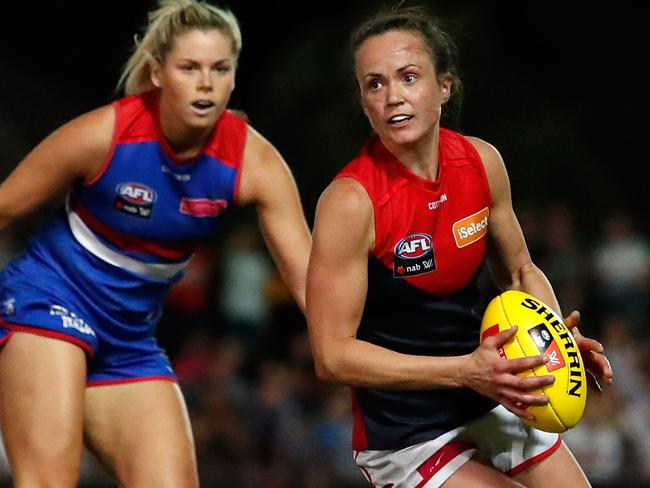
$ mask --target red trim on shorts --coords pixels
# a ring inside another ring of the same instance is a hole
[[[451,461],[464,452],[476,448],[475,444],[461,441],[451,441],[443,446],[439,449],[423,463],[417,468],[417,472],[423,477],[422,481],[414,488],[421,488],[427,483],[442,469]]]
[[[512,477],[518,474],[526,469],[532,465],[537,463],[548,457],[554,453],[561,445],[562,439],[559,434],[557,441],[547,450],[525,461],[519,465],[508,471],[505,474]]]
[[[0,346],[2,346],[12,337],[14,332],[13,330],[9,330],[9,332],[4,338],[0,339]]]
[[[355,464],[361,471],[373,488],[376,488],[376,486],[373,482],[371,477],[370,474],[367,469],[359,465],[358,465],[356,461],[360,452],[360,451],[353,450],[354,452],[354,460]]]
[[[146,381],[163,380],[168,381],[173,383],[177,383],[177,380],[175,378],[167,376],[152,376],[148,377],[140,377],[128,378],[113,380],[103,380],[91,381],[87,382],[87,387],[104,386],[120,384],[129,383],[142,382]]]
[[[10,323],[0,320],[1,325],[15,332],[23,332],[30,333],[41,336],[61,340],[79,346],[91,357],[94,355],[94,351],[88,343],[76,337],[53,331],[36,327],[27,326]]]

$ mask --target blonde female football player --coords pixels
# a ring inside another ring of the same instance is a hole
[[[168,359],[155,340],[155,329],[167,290],[180,278],[196,244],[215,233],[222,213],[235,204],[255,204],[267,245],[296,301],[302,309],[310,238],[293,176],[276,149],[244,120],[227,109],[241,47],[241,33],[233,13],[196,0],[163,0],[151,14],[147,30],[128,62],[122,78],[127,97],[78,117],[49,135],[17,167],[0,186],[0,225],[4,228],[67,193],[67,206],[34,236],[25,253],[7,266],[1,276],[0,305],[0,422],[16,488],[77,486],[84,443],[125,487],[187,488],[199,485],[192,436],[186,408]]]

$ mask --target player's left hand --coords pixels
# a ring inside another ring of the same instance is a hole
[[[602,393],[601,381],[604,385],[611,385],[613,381],[613,373],[609,361],[605,355],[603,345],[596,340],[583,336],[580,332],[577,327],[580,321],[580,313],[574,309],[568,316],[564,318],[564,323],[571,331],[582,356],[587,373],[588,371],[587,379],[591,387]]]

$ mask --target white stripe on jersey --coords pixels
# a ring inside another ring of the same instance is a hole
[[[111,249],[101,242],[79,216],[66,205],[68,220],[72,233],[75,238],[84,248],[97,257],[110,264],[133,273],[153,279],[164,280],[170,280],[187,267],[190,259],[177,263],[147,263],[119,253]]]

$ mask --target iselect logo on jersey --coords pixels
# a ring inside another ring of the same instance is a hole
[[[121,212],[139,218],[150,219],[156,197],[156,193],[151,189],[145,185],[138,183],[130,182],[118,185],[116,192],[114,203],[114,208]]]
[[[394,251],[393,276],[399,278],[427,273],[436,269],[435,259],[432,239],[430,235],[423,233],[414,233],[400,240],[395,246]]]
[[[453,224],[453,234],[457,247],[460,248],[467,246],[477,241],[487,234],[489,212],[489,208],[487,207],[473,214],[458,221]]]

